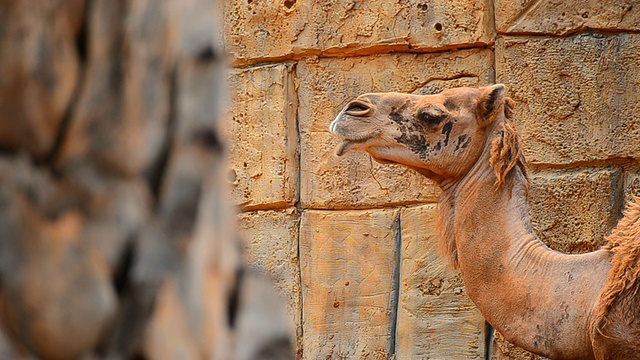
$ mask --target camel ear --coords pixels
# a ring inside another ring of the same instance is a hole
[[[503,84],[497,84],[483,88],[478,103],[478,115],[483,126],[487,126],[493,122],[497,116],[505,101],[505,97],[504,94],[505,88]]]

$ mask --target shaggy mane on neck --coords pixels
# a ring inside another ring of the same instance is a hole
[[[530,185],[530,179],[526,167],[526,162],[523,155],[519,136],[516,131],[513,122],[514,113],[513,108],[515,103],[511,98],[506,98],[504,106],[504,119],[500,125],[499,135],[491,142],[490,160],[489,163],[493,169],[496,178],[495,185],[496,190],[500,190],[506,186],[511,194],[517,175],[518,168],[525,179],[525,185],[528,189]]]
[[[637,296],[640,290],[640,198],[634,196],[627,206],[622,218],[607,239],[607,244],[602,248],[611,252],[612,256],[611,262],[612,266],[608,276],[608,282],[599,297],[592,322],[592,329],[602,334],[604,328],[608,323],[609,310],[615,305],[619,308],[627,309],[629,313],[629,319],[633,319],[636,314],[632,312],[638,303]]]
[[[494,190],[499,191],[506,187],[511,195],[517,178],[521,175],[524,180],[524,185],[527,190],[530,186],[530,180],[526,167],[526,163],[523,155],[519,137],[513,124],[515,102],[509,98],[505,98],[504,109],[504,118],[495,120],[502,122],[496,125],[500,127],[497,137],[491,142],[489,165],[493,168],[496,179]],[[435,221],[435,230],[440,238],[438,249],[441,255],[450,266],[455,269],[459,268],[454,231],[455,201],[454,192],[445,191],[439,196]]]

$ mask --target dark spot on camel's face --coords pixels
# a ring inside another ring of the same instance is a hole
[[[458,150],[467,148],[471,141],[471,140],[472,139],[465,134],[458,136],[458,140],[455,149],[455,151],[459,151]]]
[[[442,134],[445,134],[446,136],[445,140],[444,141],[444,145],[447,146],[448,144],[450,135],[453,127],[453,123],[452,122],[448,122],[443,126],[442,130]]]
[[[404,112],[407,108],[409,104],[408,100],[398,108],[394,107],[391,108],[391,112],[389,114],[389,118],[397,124],[400,125],[404,125],[406,124],[411,120],[407,117],[405,117]]]
[[[450,119],[451,115],[446,109],[436,104],[430,104],[423,106],[417,106],[417,111],[415,110],[416,106],[411,107],[412,103],[408,101],[397,108],[393,106],[389,114],[389,119],[397,125],[400,134],[394,137],[397,142],[405,145],[423,161],[428,159],[429,157],[442,150],[449,145],[450,136],[454,126],[454,120]],[[440,134],[444,136],[437,139],[434,144],[426,138],[434,134]]]

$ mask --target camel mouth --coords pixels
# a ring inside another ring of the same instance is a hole
[[[347,152],[353,148],[368,141],[377,136],[377,134],[375,131],[371,132],[369,131],[358,133],[353,133],[346,129],[338,126],[337,118],[330,126],[330,132],[341,139],[341,142],[338,146],[336,150],[336,156],[343,156]]]

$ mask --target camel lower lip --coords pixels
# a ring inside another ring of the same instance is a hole
[[[336,155],[338,156],[342,156],[349,150],[354,146],[355,146],[367,140],[343,140],[338,146],[336,149]]]

